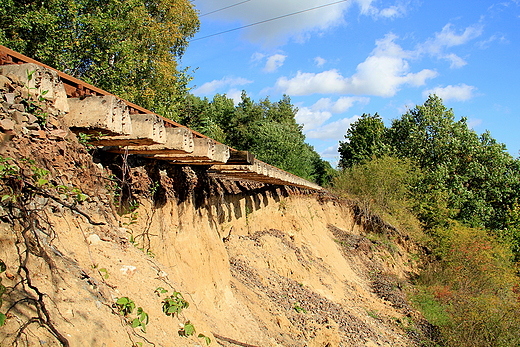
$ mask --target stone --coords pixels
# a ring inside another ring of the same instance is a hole
[[[15,97],[16,97],[15,93],[6,93],[4,94],[4,98],[9,106],[15,103]]]
[[[50,136],[51,136],[57,139],[65,139],[68,134],[68,132],[62,129],[55,129],[50,132]]]
[[[121,267],[120,270],[121,273],[126,276],[131,277],[136,273],[137,269],[135,266],[127,265],[125,265]]]
[[[0,90],[2,90],[6,91],[12,88],[11,80],[5,76],[4,75],[0,75]]]
[[[15,104],[11,105],[11,108],[17,110],[21,112],[25,112],[25,106],[22,104]]]
[[[1,128],[5,131],[10,131],[14,130],[15,122],[11,119],[8,118],[0,120],[0,128]]]
[[[87,237],[87,242],[91,245],[96,245],[100,243],[101,241],[100,237],[96,234],[92,234]]]
[[[36,123],[38,122],[38,118],[32,114],[28,113],[24,113],[24,115],[28,117],[28,118],[27,122],[31,124]]]
[[[28,117],[25,115],[28,114],[17,110],[15,110],[11,115],[12,120],[18,124],[22,124],[28,122]]]

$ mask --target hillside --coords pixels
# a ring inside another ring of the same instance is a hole
[[[338,199],[328,192],[245,180],[208,171],[209,165],[186,165],[130,154],[109,153],[88,145],[67,126],[68,104],[58,97],[53,99],[27,87],[15,75],[0,75],[1,121],[2,135],[0,257],[7,269],[0,276],[6,289],[0,311],[8,317],[0,330],[1,346],[149,346],[276,346],[418,346],[424,334],[433,333],[428,325],[406,300],[405,291],[408,278],[416,273],[420,251],[404,234],[348,201]]]

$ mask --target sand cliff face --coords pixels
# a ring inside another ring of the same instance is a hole
[[[419,316],[406,302],[404,292],[408,275],[414,272],[416,265],[409,255],[418,251],[398,231],[383,223],[370,224],[358,208],[348,201],[340,201],[328,193],[217,178],[208,174],[206,166],[181,166],[134,156],[111,154],[81,145],[63,122],[66,115],[58,110],[49,111],[43,120],[22,111],[19,120],[12,118],[14,112],[2,108],[2,136],[0,172],[0,258],[6,265],[6,271],[0,274],[5,291],[0,311],[8,317],[0,329],[0,346],[203,346],[209,344],[213,346],[408,346],[417,344],[417,332],[408,324]]]
[[[7,265],[3,311],[17,303],[8,313],[6,325],[0,328],[0,342],[8,347],[17,337],[20,345],[60,345],[50,325],[72,346],[127,346],[139,342],[159,346],[194,346],[207,344],[201,333],[211,339],[211,345],[240,346],[405,346],[414,344],[400,322],[414,312],[402,298],[402,292],[396,289],[413,267],[405,249],[397,244],[389,245],[382,241],[396,236],[365,234],[362,223],[356,223],[354,209],[347,202],[297,189],[214,179],[206,175],[203,168],[173,167],[141,159],[128,159],[127,187],[132,187],[132,212],[118,216],[113,205],[118,196],[111,187],[111,167],[120,165],[114,157],[105,168],[102,153],[95,154],[100,164],[94,165],[92,156],[72,138],[66,139],[19,138],[10,142],[4,150],[4,157],[34,159],[35,165],[50,168],[49,180],[78,188],[89,197],[81,202],[69,201],[62,195],[59,202],[36,192],[28,206],[36,222],[34,230],[24,231],[24,223],[17,219],[16,207],[4,203],[0,257]],[[137,309],[125,319],[114,304],[120,297],[127,297],[150,316],[145,333],[127,323],[135,318]],[[177,291],[190,304],[180,315],[168,316],[162,311],[163,299]],[[181,326],[189,321],[196,328],[196,334],[188,337],[180,336]],[[40,325],[42,303],[48,313],[46,324]],[[390,287],[377,291],[377,277],[388,276],[380,285]]]

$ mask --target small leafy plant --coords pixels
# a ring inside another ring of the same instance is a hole
[[[203,334],[201,333],[198,334],[198,338],[200,338],[204,339],[204,340],[207,346],[208,344],[208,347],[211,343],[211,339]]]
[[[307,313],[306,309],[305,309],[302,307],[301,307],[299,302],[295,302],[293,306],[294,310],[298,313]]]
[[[122,297],[116,300],[116,307],[121,315],[125,317],[130,325],[134,328],[140,327],[143,332],[146,332],[146,326],[149,321],[149,317],[147,313],[141,308],[143,307],[138,307],[137,310],[136,317],[132,319],[130,316],[136,308],[135,302],[127,297]]]
[[[179,331],[180,332],[178,332],[180,336],[186,337],[194,335],[196,331],[194,325],[189,321],[185,322]]]
[[[2,283],[2,278],[0,278],[0,308],[2,307],[3,301],[2,297],[5,292],[6,292],[6,288]],[[7,318],[5,314],[0,312],[0,326],[3,326],[5,323],[6,318]],[[1,260],[0,261],[0,274],[6,271],[6,267],[5,263]]]
[[[177,313],[177,317],[181,313],[183,309],[189,308],[189,303],[184,299],[181,293],[174,291],[172,295],[164,298],[162,302],[164,307],[162,309],[165,314],[169,316],[175,316]]]

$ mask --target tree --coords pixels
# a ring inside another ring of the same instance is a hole
[[[306,179],[314,181],[321,185],[326,185],[334,175],[334,170],[329,163],[322,159],[312,146],[307,144],[301,126],[296,123],[295,117],[297,110],[292,104],[289,97],[285,96],[277,102],[273,102],[266,98],[257,102],[248,97],[246,92],[242,92],[241,102],[235,107],[233,100],[218,94],[210,102],[207,98],[202,99],[190,94],[179,116],[179,121],[183,124],[236,149],[250,151],[260,160]]]
[[[383,155],[387,152],[387,145],[385,139],[386,128],[380,116],[377,113],[373,115],[365,114],[354,122],[348,130],[345,136],[346,141],[340,142],[339,149],[340,157],[339,166],[342,168],[348,168],[354,165],[370,159],[374,156],[379,157]]]
[[[149,108],[166,116],[174,117],[178,107],[187,91],[188,78],[185,70],[179,70],[177,59],[181,57],[188,44],[188,40],[197,32],[199,23],[195,9],[189,0],[52,0],[41,1],[27,0],[22,1],[4,0],[0,10],[0,43],[10,48],[140,105]]]
[[[499,143],[487,132],[480,136],[468,128],[465,117],[455,122],[453,111],[445,107],[439,97],[431,95],[425,103],[414,108],[393,122],[387,133],[387,140],[395,156],[414,160],[425,173],[424,179],[416,192],[422,196],[420,200],[422,204],[438,203],[431,196],[447,199],[448,215],[471,226],[501,229],[505,227],[506,211],[510,209],[514,200],[518,195],[520,173],[517,160],[513,159],[507,152],[505,146]]]

